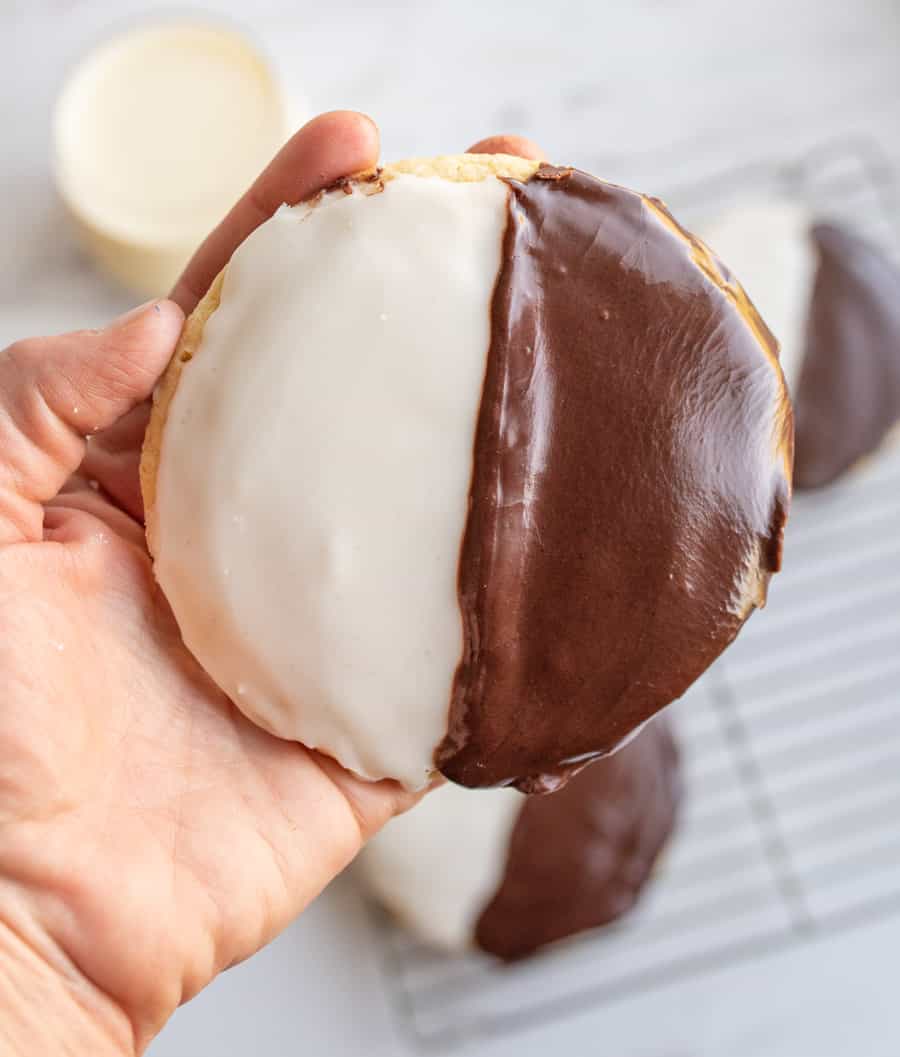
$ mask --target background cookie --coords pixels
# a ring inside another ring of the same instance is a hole
[[[779,341],[781,362],[794,403],[796,428],[794,485],[800,490],[831,484],[862,459],[875,451],[900,418],[900,272],[884,251],[845,226],[815,221],[806,209],[786,201],[749,203],[720,216],[702,228],[711,246],[734,265]]]
[[[582,931],[611,923],[635,905],[674,826],[680,794],[677,750],[664,716],[657,718],[615,755],[589,765],[558,791],[547,796],[525,798],[511,790],[493,791],[488,795],[449,784],[430,793],[415,810],[392,821],[362,852],[358,869],[368,889],[424,942],[455,952],[474,946],[507,960],[523,957],[547,944]]]

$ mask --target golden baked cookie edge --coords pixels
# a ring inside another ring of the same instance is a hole
[[[196,353],[201,343],[205,324],[219,305],[225,270],[223,268],[214,280],[206,294],[187,318],[174,354],[154,391],[151,414],[142,447],[139,475],[145,511],[145,520],[148,545],[151,554],[155,553],[155,527],[157,473],[160,459],[164,429],[170,405],[175,393],[184,366]]]

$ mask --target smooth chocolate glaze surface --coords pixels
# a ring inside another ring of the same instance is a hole
[[[769,575],[779,568],[782,536],[790,495],[792,423],[774,340],[742,290],[704,246],[681,229],[660,203],[574,170],[543,166],[526,184],[512,180],[503,258],[492,304],[492,333],[476,436],[470,506],[460,559],[459,595],[464,627],[464,652],[455,677],[447,735],[435,754],[436,763],[447,777],[469,787],[511,783],[528,792],[551,790],[586,761],[612,751],[647,718],[682,694],[732,640],[753,607],[764,603]]]
[[[676,747],[664,717],[658,717],[615,755],[590,764],[553,795],[526,798],[511,835],[504,875],[495,896],[482,913],[476,927],[476,944],[506,961],[523,957],[547,944],[582,931],[611,923],[634,906],[651,874],[656,859],[673,830],[681,790]]]
[[[831,483],[859,459],[873,451],[900,417],[900,272],[883,252],[848,230],[831,224],[818,224],[811,231],[818,258],[807,326],[806,347],[795,403],[797,442],[795,481],[798,488],[816,488]]]

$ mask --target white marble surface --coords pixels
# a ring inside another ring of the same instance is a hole
[[[865,135],[900,163],[900,4],[895,0],[764,0],[730,5],[718,0],[567,1],[488,0],[310,3],[289,0],[189,4],[248,24],[277,61],[299,111],[348,106],[367,110],[381,122],[386,156],[453,151],[492,131],[516,131],[541,140],[551,156],[655,193],[759,157],[791,158],[828,137]],[[888,1011],[893,1008],[900,929],[894,924],[857,930],[849,939],[821,941],[760,967],[738,964],[656,997],[649,1017],[641,1000],[629,999],[554,1027],[465,1050],[472,1057],[539,1054],[556,1044],[578,1052],[655,1057],[888,1057],[900,1051],[900,1036]],[[97,324],[127,305],[128,295],[99,279],[72,243],[53,193],[48,154],[50,108],[64,70],[86,45],[117,23],[161,7],[138,0],[0,0],[0,124],[4,139],[0,173],[0,343],[31,333]],[[152,1049],[154,1057],[404,1055],[412,1052],[395,1032],[368,925],[351,879],[343,878],[267,952],[226,975],[178,1015]],[[865,988],[846,984],[865,969]]]

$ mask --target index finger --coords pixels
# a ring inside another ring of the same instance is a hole
[[[299,130],[287,143],[220,224],[199,247],[172,291],[171,299],[177,302],[186,314],[191,312],[235,250],[254,230],[271,217],[282,204],[297,204],[341,178],[371,167],[377,163],[379,151],[378,129],[372,120],[363,114],[349,111],[334,111],[316,117]]]
[[[488,137],[479,141],[467,149],[467,153],[474,154],[508,154],[542,162],[545,156],[543,151],[534,141],[518,135],[501,134]]]

